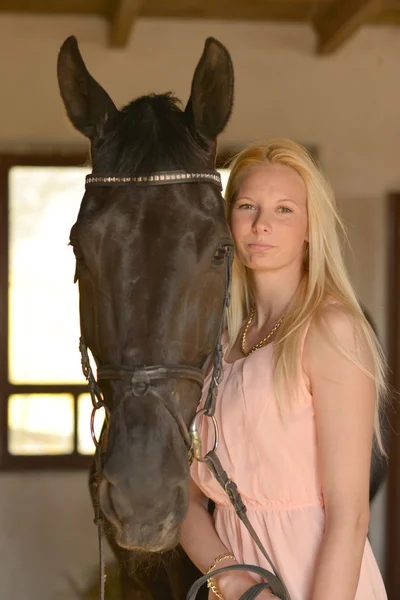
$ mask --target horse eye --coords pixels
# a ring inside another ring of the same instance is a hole
[[[86,268],[83,254],[79,246],[71,242],[70,244],[72,247],[76,262],[75,272],[74,279],[74,283],[75,283],[79,280],[81,275],[86,272]]]
[[[83,255],[79,247],[76,245],[72,243],[71,244],[76,261],[81,262],[83,261]]]
[[[228,250],[227,246],[220,246],[216,251],[213,257],[213,264],[218,265],[222,263],[226,257],[227,255]]]

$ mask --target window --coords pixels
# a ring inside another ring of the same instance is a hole
[[[0,468],[88,468],[94,448],[90,433],[91,402],[81,368],[78,346],[79,333],[78,288],[73,283],[75,263],[72,251],[68,246],[69,231],[76,219],[84,189],[84,178],[89,168],[73,166],[85,163],[82,157],[15,157],[0,157],[0,355],[2,359],[0,365]],[[227,180],[227,170],[221,170],[224,188]],[[102,422],[96,422],[97,433]]]
[[[0,164],[0,306],[0,355],[4,358],[0,365],[0,388],[1,396],[0,467],[5,468],[44,468],[48,467],[87,468],[94,448],[90,434],[89,422],[91,402],[81,370],[78,348],[79,331],[78,290],[73,284],[74,260],[72,252],[68,245],[69,231],[76,218],[84,189],[84,177],[89,168],[71,166],[85,163],[83,157],[4,157]]]

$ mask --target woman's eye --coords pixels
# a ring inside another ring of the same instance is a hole
[[[227,246],[220,246],[216,251],[213,257],[213,263],[217,265],[222,263],[226,257],[227,255],[228,250]]]
[[[286,214],[294,212],[290,208],[283,206],[282,206],[278,208],[278,212],[283,213],[281,214]]]
[[[239,204],[238,207],[239,209],[250,210],[254,209],[256,208],[252,205],[248,203],[241,203],[243,204]]]

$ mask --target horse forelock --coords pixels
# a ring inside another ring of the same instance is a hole
[[[190,170],[195,165],[209,165],[212,158],[212,152],[208,143],[195,132],[186,113],[181,109],[179,99],[168,93],[143,96],[133,101],[123,108],[114,119],[93,157],[95,171],[116,175],[132,176],[139,173],[148,173],[161,170]]]

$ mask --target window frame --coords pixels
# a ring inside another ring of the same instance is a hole
[[[399,598],[400,590],[400,574],[399,570],[400,558],[400,427],[400,308],[399,304],[400,294],[400,262],[398,258],[400,251],[400,190],[388,193],[387,204],[387,316],[387,336],[389,376],[389,382],[391,386],[391,404],[387,405],[386,414],[390,434],[388,452],[389,458],[388,465],[386,511],[386,533],[385,580],[386,588],[389,598]]]
[[[8,349],[9,335],[8,326],[9,304],[9,290],[8,286],[9,276],[9,190],[8,181],[10,169],[17,166],[36,167],[83,167],[88,164],[88,157],[82,153],[60,154],[14,154],[0,155],[0,467],[0,471],[49,469],[62,470],[70,470],[89,469],[93,456],[80,454],[77,450],[78,425],[77,420],[77,410],[78,396],[88,392],[88,386],[84,384],[11,384],[8,379]],[[74,399],[74,452],[67,455],[11,455],[8,450],[8,407],[10,394],[32,394],[34,393],[47,393],[51,394],[66,393],[71,394]],[[84,192],[82,180],[82,197]]]

